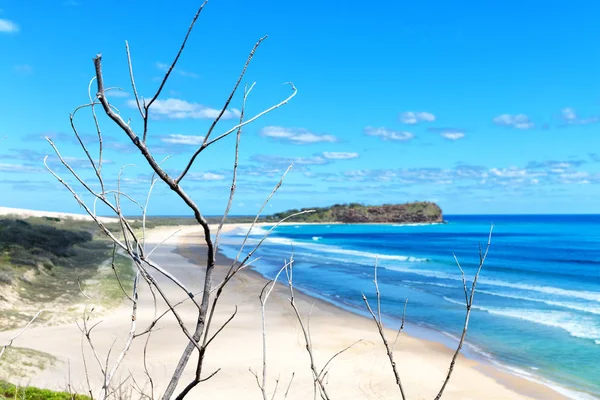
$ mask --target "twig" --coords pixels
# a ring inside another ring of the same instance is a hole
[[[175,58],[168,69],[163,78],[160,85],[155,94],[148,103],[144,105],[145,109],[144,118],[143,116],[144,121],[143,142],[146,143],[147,133],[147,125],[149,113],[149,108],[159,96],[169,77],[181,55],[189,37],[197,20],[208,1],[209,0],[205,0],[201,5],[194,16],[190,24],[188,29]]]
[[[324,370],[323,368],[321,372],[318,372],[316,365],[312,347],[312,341],[309,330],[306,328],[295,302],[293,283],[293,254],[288,264],[287,262],[288,267],[285,269],[288,285],[290,292],[290,297],[289,301],[303,334],[305,342],[305,347],[309,356],[310,363],[310,367],[313,377],[314,398],[316,398],[318,388],[321,399],[326,400],[330,399],[326,389],[326,385],[324,381],[326,374],[322,376],[321,375]],[[336,356],[344,352],[344,350],[331,358],[328,363],[332,361]]]
[[[267,387],[266,388],[267,374],[267,342],[266,319],[266,305],[271,294],[282,272],[288,268],[289,264],[285,263],[283,267],[278,272],[273,280],[266,283],[258,296],[261,306],[261,317],[262,339],[262,354],[263,358],[262,363],[262,384],[258,384],[264,400],[268,400]],[[277,391],[277,384],[272,394],[273,398]]]
[[[381,302],[377,276],[377,260],[376,258],[374,277],[374,283],[376,291],[377,303],[377,315],[372,309],[364,293],[362,295],[363,300],[377,327],[378,331],[383,343],[395,378],[396,384],[400,391],[402,400],[406,400],[406,398],[401,380],[393,354],[393,346],[390,346],[385,335],[383,322],[381,316]],[[401,328],[398,333],[400,333]]]
[[[442,396],[445,389],[451,377],[459,354],[462,348],[467,332],[476,287],[479,275],[487,257],[491,244],[491,239],[494,226],[492,223],[490,230],[486,248],[484,253],[482,250],[480,245],[479,248],[479,265],[476,273],[473,279],[469,295],[467,295],[467,289],[464,272],[459,263],[458,266],[461,272],[464,286],[464,290],[466,301],[466,313],[462,333],[456,350],[453,356],[445,379],[440,390],[434,400],[439,400]]]
[[[399,337],[404,328],[406,315],[406,311],[408,300],[409,299],[406,299],[404,305],[402,318],[400,327],[399,328],[396,337],[392,346],[392,352],[393,352],[395,348]]]
[[[0,358],[2,357],[5,351],[8,347],[12,346],[13,342],[21,336],[30,326],[38,317],[44,310],[39,310],[34,316],[15,336],[11,337],[5,345],[3,345],[1,350],[0,351]]]
[[[185,176],[191,167],[196,157],[202,150],[199,150],[208,147],[208,140],[215,127],[227,109],[242,80],[249,65],[257,49],[260,45],[267,37],[266,35],[258,40],[252,49],[236,82],[231,92],[219,114],[212,123],[204,139],[201,147],[192,157],[180,175],[174,182],[179,183]],[[237,129],[241,128],[242,124],[241,120]],[[246,94],[244,100],[245,103]]]
[[[128,41],[125,41],[126,52],[127,56],[129,71],[130,79],[137,107],[139,111],[142,118],[145,119],[146,115],[142,108],[139,98],[136,85],[135,82],[132,64],[129,46]]]
[[[104,381],[100,397],[100,400],[102,400],[106,398],[108,394],[108,390],[112,379],[117,370],[128,352],[135,337],[135,333],[137,316],[138,294],[138,284],[140,276],[140,271],[138,271],[134,280],[133,287],[133,300],[130,329],[126,342],[122,350],[109,373],[105,375]]]
[[[238,164],[239,158],[239,149],[242,130],[240,126],[237,132],[236,136],[235,153],[234,164],[232,176],[232,182],[228,202],[225,211],[221,220],[218,227],[215,239],[215,248],[218,249],[218,246],[221,232],[230,210],[232,204],[236,189],[237,175]],[[247,97],[254,86],[254,84],[252,84],[249,89],[245,87],[243,103],[240,114],[240,123],[243,122],[245,111]]]
[[[124,295],[132,302],[136,301],[128,294],[123,285],[120,278],[117,270],[115,266],[116,248],[116,244],[113,244],[113,251],[111,265],[111,269],[112,269],[119,286]]]
[[[203,150],[207,148],[211,145],[226,137],[240,128],[251,123],[266,114],[288,103],[292,98],[296,96],[297,90],[295,86],[290,82],[288,82],[292,89],[292,94],[282,101],[271,107],[262,111],[251,118],[237,125],[215,138],[205,144],[203,143],[196,151],[192,156],[190,160],[186,166],[182,175],[178,178],[178,182],[182,179],[189,170],[193,164],[196,158]]]
[[[295,376],[295,372],[293,372],[289,382],[288,386],[284,395],[284,399],[286,399],[288,397],[289,391],[293,382],[293,380]]]

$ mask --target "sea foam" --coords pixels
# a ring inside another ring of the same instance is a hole
[[[542,325],[565,330],[573,337],[584,339],[593,339],[596,343],[600,338],[600,325],[595,318],[578,316],[568,312],[562,311],[512,308],[498,308],[473,305],[473,309],[484,311],[494,315],[523,320]],[[455,300],[447,297],[442,297],[448,302],[459,305],[464,306],[464,302]]]
[[[429,260],[426,258],[422,258],[409,256],[399,255],[378,254],[370,252],[355,250],[345,249],[335,246],[309,242],[295,241],[287,238],[271,237],[267,239],[267,241],[275,244],[292,245],[295,247],[300,247],[310,249],[314,251],[336,254],[346,255],[355,257],[371,259],[390,260],[408,262],[424,262]]]
[[[493,296],[508,298],[517,300],[521,300],[533,302],[542,303],[552,306],[571,309],[574,310],[593,314],[600,315],[600,306],[597,306],[589,304],[568,302],[556,301],[552,300],[535,298],[527,296],[522,296],[513,294],[503,293],[496,292],[478,289],[477,292]]]

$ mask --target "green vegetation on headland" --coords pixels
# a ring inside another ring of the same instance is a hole
[[[313,210],[316,212],[302,214],[298,216],[290,218],[289,221],[294,222],[346,223],[394,223],[398,224],[409,223],[439,223],[444,222],[441,208],[437,204],[430,202],[413,202],[404,204],[386,204],[379,206],[368,206],[356,203],[346,204],[337,204],[330,207],[294,209],[279,213],[274,214],[265,219],[274,222],[299,212],[309,210]]]
[[[440,223],[444,222],[441,208],[433,202],[411,202],[403,204],[386,204],[378,206],[369,206],[358,203],[342,204],[336,204],[330,207],[324,207],[293,209],[282,212],[260,217],[257,222],[270,223],[277,222],[293,214],[303,211],[314,210],[314,212],[300,215],[289,219],[290,222],[356,223]],[[197,225],[196,219],[190,217],[148,217],[146,223],[147,228],[162,226],[189,225]],[[226,223],[250,223],[254,221],[255,216],[228,216]],[[217,224],[221,222],[221,216],[207,216],[207,221],[212,224]],[[133,217],[132,225],[134,229],[141,228],[141,223],[138,217]],[[110,229],[119,230],[118,224],[114,224]]]

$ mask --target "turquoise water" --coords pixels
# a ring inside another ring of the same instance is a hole
[[[453,254],[458,257],[469,279],[473,276],[478,260],[478,243],[485,247],[491,222],[495,224],[491,248],[477,288],[468,336],[469,352],[521,375],[548,383],[574,398],[600,398],[600,216],[505,216],[447,216],[448,224],[420,226],[376,225],[290,225],[277,228],[256,254],[262,258],[255,268],[266,277],[272,278],[294,250],[295,266],[294,281],[299,289],[361,314],[365,313],[361,292],[374,299],[373,276],[374,259],[378,256],[378,274],[383,310],[391,324],[397,324],[402,312],[405,299],[409,301],[406,316],[413,334],[437,332],[436,338],[449,344],[460,334],[465,313],[463,288]],[[242,232],[228,234],[221,248],[225,255],[235,257]],[[266,232],[264,228],[253,230],[251,238],[254,243]]]

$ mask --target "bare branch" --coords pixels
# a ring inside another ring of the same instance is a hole
[[[239,148],[242,130],[240,126],[237,132],[236,139],[234,164],[232,176],[232,183],[229,197],[227,205],[224,213],[220,223],[218,227],[215,239],[215,248],[218,249],[218,245],[220,237],[221,232],[224,224],[228,216],[233,200],[235,194],[237,178],[237,173],[239,157]],[[245,113],[246,101],[248,96],[254,85],[253,83],[249,89],[245,86],[244,97],[243,102],[240,114],[240,125],[243,121],[243,118]]]
[[[200,383],[204,382],[210,379],[216,375],[217,373],[221,371],[221,368],[218,368],[218,369],[205,378],[202,378],[200,381]]]
[[[138,271],[134,280],[133,287],[133,300],[130,329],[127,339],[122,351],[117,358],[111,370],[105,377],[100,397],[101,400],[105,399],[108,395],[108,392],[110,385],[112,379],[129,350],[132,343],[135,337],[135,333],[137,316],[138,294],[138,286],[140,275],[140,271]]]
[[[321,370],[320,374],[319,372],[319,377],[324,376],[323,374],[328,366],[334,359],[348,350],[357,344],[361,342],[362,342],[362,338],[343,349],[334,354],[325,364]]]
[[[325,376],[321,376],[317,369],[311,344],[312,340],[309,332],[306,328],[295,302],[293,286],[293,256],[287,264],[289,266],[285,269],[290,293],[290,298],[289,300],[304,337],[305,343],[305,347],[309,356],[310,363],[310,367],[313,377],[314,396],[316,399],[317,389],[318,389],[320,396],[323,400],[329,400],[330,398],[327,392],[325,384],[323,380]]]
[[[372,309],[365,295],[362,293],[362,297],[365,304],[375,323],[385,348],[395,378],[396,384],[400,391],[402,399],[406,400],[406,398],[400,376],[397,369],[393,354],[393,346],[390,346],[385,335],[383,322],[381,317],[380,294],[377,277],[377,260],[375,266],[374,285],[375,283],[377,302],[377,316]]]
[[[231,267],[237,263],[252,230],[256,224],[262,212],[270,200],[281,186],[287,174],[293,166],[291,164],[282,175],[278,183],[274,188],[270,194],[263,203],[260,209],[256,215],[247,232],[242,243],[234,261]],[[270,233],[272,229],[268,232]]]
[[[293,372],[289,382],[288,386],[284,395],[284,399],[286,399],[288,397],[289,391],[293,382],[293,380],[295,376],[295,372]]]
[[[0,358],[2,357],[5,351],[8,347],[12,346],[13,342],[21,336],[39,316],[44,310],[39,310],[34,316],[15,336],[11,337],[5,345],[3,345],[1,350],[0,351]]]
[[[83,142],[75,125],[75,113],[82,108],[78,107],[70,116],[70,124],[73,131],[81,147],[84,151],[99,181],[101,188],[101,192],[104,193],[104,184],[103,179],[101,174],[102,152],[102,136],[94,109],[94,102],[90,100],[90,104],[84,106],[92,106],[92,111],[98,135],[99,145],[99,154],[98,167],[97,167],[86,146]],[[93,78],[90,82],[90,86],[93,82]],[[89,87],[88,92],[89,94]]]
[[[163,317],[171,312],[171,311],[172,310],[168,309],[158,316],[157,317],[155,312],[155,315],[155,316],[150,324],[148,328],[147,327],[144,331],[135,334],[136,337],[151,333],[153,329],[157,324]],[[184,303],[190,300],[190,298],[189,297],[182,300],[177,303],[173,304],[173,308],[175,308]],[[195,297],[196,296],[202,293],[203,292],[195,293]],[[155,311],[156,311],[156,298],[155,300]],[[153,290],[152,292],[155,297]],[[152,286],[148,287],[152,288]]]
[[[461,273],[461,275],[463,287],[465,298],[465,304],[468,304],[468,292],[467,287],[465,274],[463,269],[458,259],[454,253],[453,252],[453,256],[459,269]]]
[[[240,128],[251,123],[266,114],[286,104],[297,94],[297,90],[295,86],[290,82],[292,89],[292,94],[284,100],[269,108],[264,110],[253,117],[245,121],[240,123],[214,139],[205,144],[204,143],[197,149],[184,169],[181,175],[177,178],[176,182],[180,182],[187,173],[193,164],[197,156],[205,149],[211,145],[222,139],[226,137]]]
[[[228,107],[240,84],[251,61],[256,51],[260,45],[267,37],[266,35],[258,40],[252,49],[247,59],[235,85],[225,103],[218,116],[214,120],[205,136],[204,140],[204,144],[207,143],[210,136],[216,125],[222,117]],[[185,171],[184,173],[181,175],[185,175]]]
[[[258,297],[261,305],[261,317],[262,339],[262,353],[263,358],[262,375],[262,382],[259,386],[264,400],[268,400],[267,387],[266,389],[267,371],[267,342],[266,319],[266,306],[268,299],[274,288],[282,272],[288,268],[289,264],[285,263],[283,267],[278,272],[273,280],[266,283]],[[274,397],[278,388],[276,385],[272,395]]]
[[[212,336],[209,340],[206,341],[206,344],[203,345],[204,348],[208,347],[210,344],[226,326],[233,320],[236,315],[238,310],[237,306],[236,306],[234,311],[232,314],[222,325]]]
[[[402,318],[400,327],[399,328],[396,337],[392,346],[392,352],[393,352],[395,348],[399,337],[404,328],[406,315],[406,311],[408,300],[409,299],[406,299],[404,305]]]
[[[129,46],[128,41],[125,41],[126,52],[127,56],[129,71],[130,79],[132,88],[136,102],[136,104],[142,118],[142,119],[146,119],[146,115],[142,108],[136,86],[134,76],[131,58]]]
[[[203,142],[202,147],[206,148],[208,145],[208,140],[213,131],[215,127],[222,117],[227,109],[240,84],[251,61],[257,49],[260,45],[267,37],[266,35],[258,40],[252,49],[236,82],[232,90],[223,107],[218,115],[214,120],[211,125],[205,137]],[[179,183],[185,176],[191,167],[196,157],[195,153],[179,177],[174,182]],[[240,119],[240,124],[237,129],[241,128],[242,124],[241,117]],[[247,93],[244,97],[244,104],[245,100]]]
[[[492,223],[489,233],[487,247],[483,253],[480,245],[479,250],[479,265],[471,285],[470,295],[466,300],[466,313],[462,333],[456,350],[453,356],[445,379],[440,390],[434,399],[439,400],[442,396],[445,389],[451,377],[459,354],[462,348],[467,332],[474,296],[479,275],[487,257],[487,255],[491,245],[491,239],[494,226]],[[465,297],[467,294],[466,286],[463,269],[458,264],[462,274],[465,291]]]
[[[194,16],[192,20],[182,43],[176,56],[174,60],[165,74],[161,83],[155,94],[152,98],[148,103],[144,105],[145,110],[144,117],[143,116],[144,121],[143,142],[146,143],[147,133],[147,124],[149,113],[149,109],[150,107],[158,97],[162,91],[170,75],[175,67],[178,60],[181,55],[189,37],[196,22],[208,0],[205,0],[201,5]]]
[[[153,252],[167,241],[178,234],[180,231],[181,233],[181,229],[177,229],[177,230],[173,232],[154,247],[151,250],[146,256],[146,257],[150,257]]]

